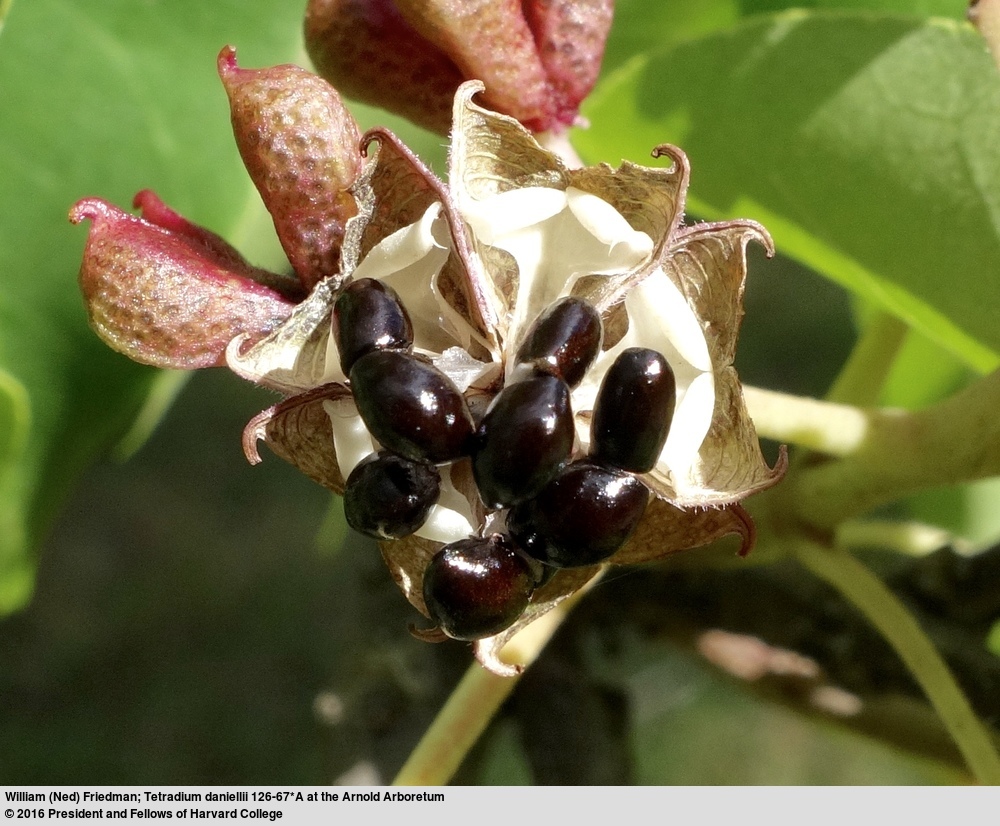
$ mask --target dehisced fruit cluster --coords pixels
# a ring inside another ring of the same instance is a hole
[[[488,509],[506,511],[506,532],[465,538],[441,547],[424,572],[423,598],[433,621],[450,637],[472,641],[497,634],[515,622],[527,606],[535,588],[557,568],[591,565],[608,558],[629,539],[641,519],[651,493],[636,475],[652,469],[666,441],[677,395],[673,373],[662,353],[640,347],[624,350],[610,367],[599,390],[593,411],[589,455],[572,459],[575,431],[570,395],[602,350],[603,332],[600,316],[591,304],[573,297],[558,299],[535,320],[516,352],[514,370],[477,422],[463,394],[445,374],[413,351],[413,330],[408,314],[395,290],[374,278],[348,283],[334,305],[332,331],[361,419],[383,449],[363,459],[348,476],[344,493],[345,515],[352,528],[377,539],[399,539],[418,531],[438,499],[442,480],[437,468],[468,456],[480,497]]]

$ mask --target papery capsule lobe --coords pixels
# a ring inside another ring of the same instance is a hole
[[[450,124],[451,101],[459,84],[475,78],[486,83],[485,102],[493,109],[516,118],[534,132],[562,130],[575,122],[580,103],[596,82],[613,13],[612,0],[376,0],[310,0],[306,17],[306,45],[319,71],[347,95],[400,114],[425,127],[446,135]]]
[[[575,433],[568,385],[556,376],[535,374],[504,387],[490,405],[477,431],[473,462],[473,474],[483,502],[489,508],[508,507],[535,495],[568,460],[573,444]]]
[[[535,131],[543,129],[556,119],[558,107],[530,27],[524,13],[522,0],[466,0],[462,2],[427,0],[396,0],[396,5],[411,26],[450,58],[462,72],[463,79],[482,79],[487,87],[486,98],[491,108],[512,114]]]
[[[430,616],[449,637],[462,640],[475,640],[494,635],[506,629],[521,616],[529,602],[535,586],[535,576],[532,566],[515,547],[508,537],[495,534],[484,538],[474,537],[445,545],[431,560],[423,576],[423,598]]]
[[[596,399],[592,418],[591,457],[624,470],[640,473],[649,471],[654,467],[667,439],[676,403],[676,381],[670,365],[662,354],[646,348],[628,348],[620,354],[606,373]]]
[[[545,72],[552,87],[559,121],[568,124],[573,123],[580,104],[594,86],[599,75],[607,37],[611,27],[614,9],[614,0],[529,0],[523,4],[525,16],[532,31]]]
[[[413,329],[410,317],[396,291],[384,283],[374,279],[365,278],[350,282],[340,294],[333,308],[332,329],[340,357],[342,371],[348,375],[357,358],[378,349],[390,349],[409,350],[413,343]]]
[[[238,148],[253,181],[273,219],[278,237],[295,271],[307,288],[339,270],[339,254],[346,221],[357,213],[357,205],[350,191],[361,173],[360,129],[332,86],[314,74],[292,64],[254,70],[237,67],[235,50],[226,46],[218,57],[218,70],[230,102],[233,128]]]
[[[192,369],[223,365],[226,346],[237,335],[244,334],[252,341],[263,337],[284,322],[294,307],[287,279],[252,267],[220,237],[183,219],[147,190],[136,195],[136,205],[143,209],[143,217],[132,215],[99,198],[81,199],[70,211],[70,222],[92,221],[78,279],[92,326],[108,345],[139,362],[165,368]]]
[[[566,297],[550,305],[529,328],[517,351],[515,359],[517,363],[543,362],[551,366],[555,374],[559,376],[573,389],[581,382],[600,351],[603,338],[603,330],[600,316],[594,307],[582,299]]]
[[[345,96],[395,112],[424,127],[445,135],[450,127],[454,92],[465,78],[452,60],[421,35],[408,23],[392,0],[310,0],[306,12],[305,39],[310,58],[320,74],[329,80]]]
[[[439,464],[453,461],[469,453],[475,427],[467,403],[455,384],[439,370],[407,353],[394,350],[376,350],[355,361],[350,373],[350,385],[358,411],[371,434],[383,447],[411,459]]]

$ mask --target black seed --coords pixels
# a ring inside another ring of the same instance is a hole
[[[508,537],[495,534],[485,538],[471,538],[451,543],[443,547],[432,559],[424,573],[423,596],[430,616],[448,636],[462,640],[475,640],[494,635],[506,629],[518,619],[527,606],[534,588],[535,579],[530,562],[518,552]]]
[[[359,412],[371,435],[386,449],[411,459],[439,464],[455,460],[468,453],[474,430],[474,424],[464,397],[452,381],[436,368],[400,351],[390,350],[377,350],[359,358],[350,372],[351,389]]]
[[[548,565],[556,567],[571,567],[595,564],[613,555],[630,537],[640,522],[649,498],[649,492],[645,485],[631,474],[587,461],[578,461],[568,466],[533,499],[516,507],[508,514],[507,527],[513,539],[531,556]]]
[[[646,472],[654,467],[666,440],[676,404],[676,386],[674,374],[665,358],[658,352],[642,348],[631,348],[623,351],[608,370],[597,396],[593,413],[591,436],[591,457],[619,468],[634,472]]]
[[[383,451],[364,458],[352,471],[347,480],[344,492],[344,509],[347,522],[355,530],[378,539],[398,539],[414,533],[425,521],[440,492],[440,476],[436,468],[424,462],[415,462],[395,454]]]
[[[341,293],[334,306],[332,321],[332,330],[340,356],[342,370],[347,375],[358,358],[370,352],[380,349],[395,349],[408,350],[413,344],[412,324],[399,296],[390,286],[371,278],[363,278],[348,284]]]
[[[565,382],[553,376],[539,375],[505,386],[494,400],[479,426],[473,457],[473,474],[482,499],[487,508],[506,507],[534,496],[568,460],[574,438],[574,429],[569,390]]]
[[[541,361],[550,365],[556,374],[571,387],[578,385],[600,351],[603,335],[600,316],[594,307],[582,299],[567,297],[554,303],[533,323],[517,351],[516,361],[520,363]]]

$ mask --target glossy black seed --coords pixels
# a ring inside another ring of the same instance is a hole
[[[494,635],[506,629],[518,619],[527,606],[534,588],[535,579],[531,563],[518,552],[509,537],[496,534],[485,538],[471,538],[451,543],[443,547],[432,559],[424,573],[423,588],[424,601],[431,617],[449,637],[462,640],[475,640]]]
[[[414,533],[425,521],[440,492],[440,476],[436,468],[424,462],[416,462],[386,451],[365,457],[348,476],[344,492],[344,512],[348,524],[357,531],[377,539],[398,539]]]
[[[516,354],[516,361],[520,363],[541,361],[547,363],[571,387],[578,385],[599,353],[603,337],[603,331],[600,316],[594,307],[582,299],[567,297],[557,301],[538,317],[526,334]]]
[[[652,470],[664,446],[673,416],[676,402],[676,386],[674,374],[664,356],[653,350],[642,348],[631,348],[623,351],[608,370],[595,401],[591,433],[591,457],[624,470],[640,473]]]
[[[340,356],[342,370],[348,375],[356,360],[362,356],[377,349],[396,349],[407,350],[412,347],[413,333],[411,321],[397,293],[387,285],[370,277],[351,282],[345,287],[334,305],[332,321],[332,330]]]
[[[584,460],[570,464],[534,498],[512,509],[508,515],[507,526],[512,538],[531,556],[548,565],[556,567],[573,567],[598,563],[614,554],[628,539],[639,524],[649,499],[649,492],[645,485],[629,473]]]
[[[506,507],[534,496],[568,460],[574,438],[574,429],[569,390],[565,382],[553,376],[539,375],[505,386],[494,400],[478,428],[473,456],[473,472],[482,500],[488,508]]]
[[[455,460],[468,453],[475,427],[464,397],[452,381],[436,368],[406,353],[394,350],[377,350],[359,358],[350,372],[351,389],[359,412],[371,435],[386,449],[411,459],[439,464]]]

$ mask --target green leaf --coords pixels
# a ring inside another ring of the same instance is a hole
[[[1000,293],[996,269],[1000,254],[1000,159],[995,148],[1000,129],[1000,78],[978,35],[967,24],[880,15],[796,11],[746,21],[732,29],[633,60],[602,82],[584,110],[593,127],[574,138],[587,161],[641,160],[656,143],[673,142],[687,150],[692,164],[691,209],[706,218],[750,217],[770,228],[780,249],[902,319],[980,371],[1000,364],[1000,326],[995,322]]]
[[[617,0],[615,7],[614,23],[606,47],[602,70],[605,76],[632,57],[731,27],[743,17],[795,8],[869,10],[926,17],[937,16],[965,20],[969,0],[707,0],[672,0],[668,2],[650,2],[646,0]]]
[[[646,0],[617,0],[612,28],[606,45],[602,69],[605,75],[636,55],[662,48],[668,45],[692,39],[732,25],[740,19],[739,0],[672,0],[668,2],[650,2]]]
[[[795,3],[784,0],[740,0],[739,4],[744,14],[773,12],[793,8],[820,9],[841,9],[879,11],[930,17],[935,16],[964,20],[968,6],[967,0],[799,0]]]
[[[64,0],[33,0],[14,4],[6,19],[0,51],[0,196],[4,217],[0,225],[0,480],[0,613],[18,608],[30,596],[33,564],[31,556],[65,493],[83,467],[118,438],[138,411],[156,374],[110,351],[89,330],[75,280],[87,229],[68,225],[67,210],[79,197],[97,195],[127,207],[136,191],[150,186],[186,216],[240,242],[261,206],[241,166],[232,138],[225,95],[215,73],[215,56],[226,42],[235,43],[246,66],[288,61],[300,49],[300,4],[226,1],[178,0],[167,4],[109,0],[81,3]]]
[[[881,392],[878,404],[888,407],[900,407],[908,409],[919,409],[949,396],[974,380],[976,376],[966,365],[911,328],[896,358]]]

